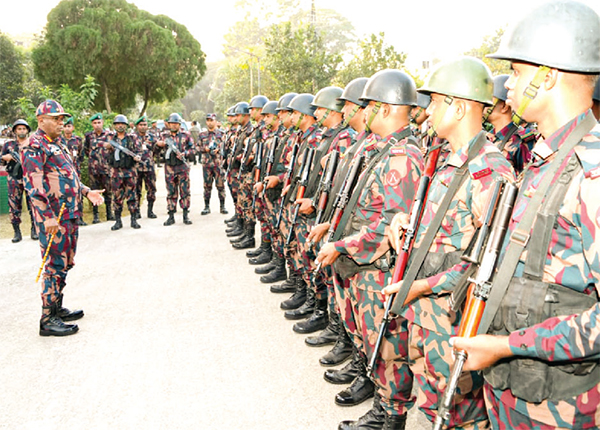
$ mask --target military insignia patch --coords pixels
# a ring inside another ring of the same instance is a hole
[[[405,155],[406,153],[406,151],[404,147],[392,147],[390,150],[390,155],[394,156],[401,155]]]
[[[597,167],[589,171],[588,176],[588,177],[592,179],[597,179],[595,178],[600,177],[600,167]]]
[[[486,168],[474,173],[472,175],[474,179],[480,179],[484,177],[489,176],[492,172],[490,168],[488,167],[486,167]]]
[[[386,176],[386,183],[390,186],[394,187],[398,185],[400,183],[401,177],[401,176],[398,170],[394,169],[391,169]]]

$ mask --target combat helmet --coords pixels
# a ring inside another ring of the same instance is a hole
[[[353,80],[346,85],[342,94],[338,99],[345,101],[349,101],[359,106],[364,108],[368,103],[364,100],[359,100],[369,79],[365,77],[361,77]]]
[[[235,114],[249,115],[250,113],[250,107],[248,103],[246,102],[240,102],[236,104],[235,110]]]
[[[330,111],[334,111],[340,113],[344,105],[344,101],[339,99],[343,93],[343,89],[338,87],[333,86],[329,86],[322,89],[318,91],[313,100],[311,104],[317,108],[324,108]]]
[[[126,116],[122,114],[119,114],[114,118],[113,123],[114,124],[122,123],[128,125],[128,120]]]
[[[31,128],[26,120],[22,119],[19,119],[13,124],[12,129],[13,133],[14,133],[17,126],[21,125],[25,126],[28,130],[28,132],[31,132]]]
[[[395,105],[401,105],[416,106],[416,85],[412,77],[406,73],[396,69],[386,69],[378,72],[371,76],[366,84],[360,99],[367,101],[373,101]]]
[[[265,104],[269,101],[267,97],[262,95],[257,95],[252,98],[250,102],[250,108],[263,108]]]
[[[167,119],[166,122],[169,123],[176,123],[181,124],[182,120],[181,116],[177,113],[171,113]]]
[[[291,110],[288,106],[291,101],[297,94],[292,92],[291,93],[287,93],[285,94],[279,99],[276,111],[286,110],[288,111]]]
[[[272,114],[276,115],[277,114],[277,110],[278,102],[276,101],[268,101],[263,107],[261,113],[262,115]]]
[[[314,113],[316,108],[312,103],[315,97],[311,94],[306,93],[302,93],[295,96],[290,102],[288,106],[289,109],[297,111],[305,115],[315,117]]]

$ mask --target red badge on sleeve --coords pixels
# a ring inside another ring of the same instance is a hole
[[[389,186],[394,187],[395,187],[400,183],[401,177],[401,176],[398,170],[394,169],[391,169],[386,176],[386,182]]]
[[[595,178],[600,177],[600,167],[597,167],[589,171],[588,175],[585,175],[592,179],[597,179]]]
[[[474,173],[472,175],[474,179],[480,179],[489,175],[493,172],[492,171],[489,167],[486,167],[486,168]]]
[[[406,153],[405,148],[403,147],[392,147],[390,150],[390,155],[394,156],[401,155],[405,155]]]

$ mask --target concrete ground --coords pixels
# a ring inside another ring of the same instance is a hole
[[[132,230],[126,217],[123,230],[112,232],[108,222],[81,228],[75,268],[69,273],[64,305],[85,310],[85,317],[79,321],[80,332],[65,338],[39,337],[40,285],[34,282],[41,261],[39,245],[26,235],[22,243],[12,244],[9,238],[0,239],[1,299],[0,328],[0,429],[244,429],[335,430],[340,420],[358,418],[370,408],[370,401],[353,408],[340,408],[333,403],[334,394],[344,387],[326,384],[318,359],[329,350],[305,347],[302,337],[291,330],[293,323],[284,319],[278,304],[288,296],[274,295],[258,279],[242,251],[233,251],[224,233],[223,215],[219,214],[214,190],[211,215],[199,216],[203,207],[201,166],[192,169],[192,226],[183,225],[180,210],[174,226],[164,227],[166,208],[163,170],[158,169],[159,191],[155,210],[159,219],[147,220],[144,207],[140,230]],[[419,413],[412,410],[407,429],[431,428]],[[228,210],[233,210],[228,196]]]

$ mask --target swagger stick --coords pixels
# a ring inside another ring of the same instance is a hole
[[[38,282],[46,262],[49,252],[51,246],[54,240],[56,233],[55,231],[51,236],[43,257],[41,266],[40,267],[35,281],[36,283]],[[60,223],[65,207],[65,202],[63,202],[60,208],[59,214],[57,220],[58,228],[60,228]]]

